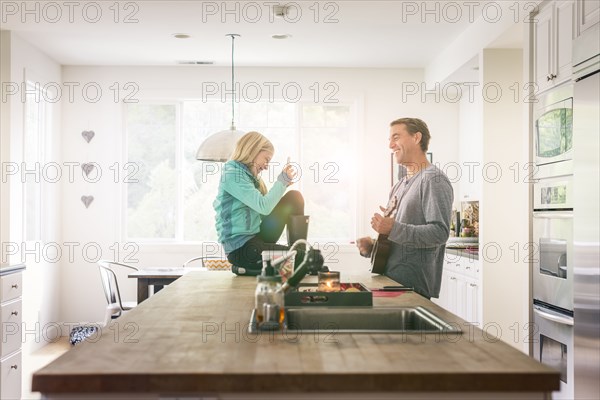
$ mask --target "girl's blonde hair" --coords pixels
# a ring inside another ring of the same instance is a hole
[[[273,154],[274,152],[274,146],[267,138],[258,132],[252,131],[247,133],[238,140],[236,147],[230,159],[234,160],[246,165],[250,169],[254,161],[261,151],[267,151]],[[259,190],[263,195],[267,193],[266,185],[260,177],[256,177],[259,184]]]

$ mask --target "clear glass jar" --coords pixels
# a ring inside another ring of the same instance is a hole
[[[336,271],[330,271],[326,272],[318,272],[318,291],[323,292],[338,292],[341,290],[340,279],[340,272]]]
[[[283,322],[284,312],[284,293],[280,290],[282,286],[280,276],[258,276],[256,281],[258,281],[255,293],[255,305],[257,322],[260,324],[264,322],[276,322],[280,324]]]

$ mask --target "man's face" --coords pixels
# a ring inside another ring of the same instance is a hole
[[[389,147],[393,152],[397,163],[404,165],[417,161],[417,156],[421,151],[419,142],[420,142],[421,135],[418,131],[415,135],[411,135],[407,130],[405,124],[397,124],[390,127]]]

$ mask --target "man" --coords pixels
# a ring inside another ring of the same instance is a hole
[[[370,224],[377,233],[387,235],[391,245],[389,256],[385,269],[385,275],[406,286],[413,286],[415,291],[427,298],[438,297],[440,291],[445,245],[449,235],[451,214],[453,199],[453,190],[449,180],[443,172],[428,161],[426,154],[430,138],[428,127],[424,121],[414,118],[401,118],[390,123],[389,148],[393,151],[396,162],[402,165],[406,170],[405,174],[392,189],[389,200],[396,196],[398,206],[395,218],[385,217],[378,213],[374,214]],[[369,257],[373,248],[373,239],[367,237],[356,240],[361,255]]]

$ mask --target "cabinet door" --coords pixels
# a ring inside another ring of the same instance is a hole
[[[457,315],[458,315],[459,306],[458,305],[458,279],[456,274],[448,274],[448,305],[447,310]]]
[[[579,36],[582,32],[599,23],[600,19],[600,1],[596,0],[578,0],[578,34]]]
[[[0,307],[0,318],[2,325],[2,342],[0,342],[0,357],[2,358],[17,350],[21,347],[22,311],[22,304],[20,298],[19,300],[3,303]]]
[[[557,77],[552,80],[553,85],[570,78],[572,69],[572,42],[575,37],[574,29],[575,3],[573,0],[568,1],[560,1],[556,3],[555,26],[555,40],[556,38],[555,54],[553,58],[556,65],[552,70]]]
[[[433,302],[443,308],[448,309],[448,272],[444,270],[442,274],[441,286],[439,296],[437,299],[433,298],[432,299]]]
[[[21,351],[0,362],[0,399],[21,399],[21,388],[22,370]]]
[[[466,306],[467,314],[465,318],[466,321],[476,324],[481,324],[480,311],[480,300],[479,302],[480,289],[478,281],[470,279],[466,281]]]
[[[22,273],[19,272],[5,275],[0,277],[0,304],[11,300],[16,299],[22,295]]]
[[[553,31],[552,26],[553,4],[547,4],[539,13],[535,18],[536,21],[535,26],[534,51],[535,67],[535,81],[538,86],[538,91],[548,88],[551,84],[548,78],[551,74],[552,64],[552,48],[553,42],[552,33]]]
[[[460,317],[466,320],[468,316],[467,307],[467,281],[465,277],[461,276],[457,276],[457,291],[456,289],[457,295],[457,309],[456,314]]]

